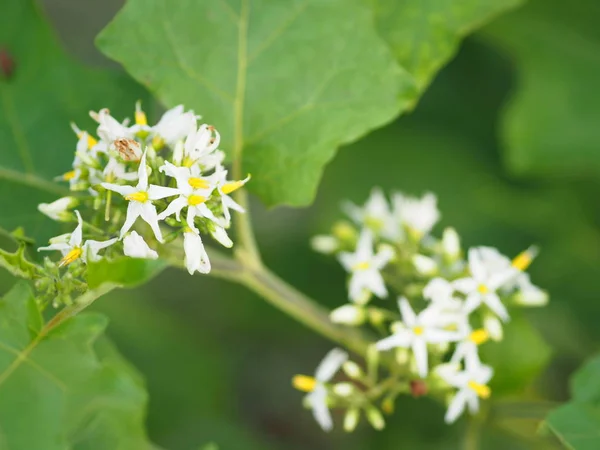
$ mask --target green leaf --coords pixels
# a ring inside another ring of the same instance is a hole
[[[486,33],[498,47],[515,61],[517,74],[516,89],[505,110],[502,120],[502,135],[505,147],[505,156],[509,169],[518,174],[527,175],[566,177],[564,176],[597,175],[600,170],[600,153],[597,146],[600,141],[600,128],[596,125],[599,121],[597,80],[600,76],[600,36],[597,25],[598,3],[593,0],[578,0],[575,5],[557,0],[531,0],[526,7],[500,20],[487,29]]]
[[[591,359],[572,376],[570,387],[574,400],[581,402],[600,404],[600,356]]]
[[[13,253],[0,249],[0,266],[6,269],[13,275],[17,277],[30,280],[35,278],[39,273],[39,267],[35,264],[28,261],[25,255],[26,245],[21,243],[15,252]]]
[[[134,287],[148,281],[163,270],[167,265],[163,260],[153,260],[123,257],[111,260],[103,259],[96,262],[90,262],[87,267],[87,281],[90,289],[94,289],[105,283],[111,283],[123,287]]]
[[[106,55],[122,63],[130,74],[147,86],[168,106],[182,103],[200,113],[222,133],[221,146],[233,161],[243,155],[243,174],[250,173],[254,176],[248,187],[267,204],[305,205],[312,201],[324,166],[334,155],[337,148],[390,121],[404,108],[415,93],[412,77],[399,68],[389,50],[374,29],[371,9],[360,0],[297,0],[287,1],[231,0],[181,1],[175,6],[168,0],[131,0],[97,38],[97,44]]]
[[[131,113],[135,100],[144,96],[144,91],[124,75],[102,70],[91,70],[72,61],[61,48],[56,37],[34,1],[30,0],[3,0],[0,4],[2,23],[0,27],[0,44],[14,61],[14,69],[11,76],[0,76],[0,211],[0,226],[10,230],[27,222],[29,236],[48,238],[55,229],[49,226],[51,221],[36,211],[37,204],[68,194],[67,186],[52,182],[53,178],[70,170],[77,140],[68,124],[74,120],[83,128],[93,126],[87,114],[90,109],[98,110],[106,105],[117,114]]]
[[[545,422],[552,432],[554,432],[566,448],[577,450],[597,450],[600,446],[600,409],[596,407],[582,403],[570,403],[560,407],[549,414]]]
[[[33,449],[58,450],[73,448],[90,450],[115,449],[129,450],[150,448],[143,426],[147,396],[140,378],[131,367],[127,365],[107,342],[100,339],[107,323],[105,317],[98,314],[83,313],[52,328],[45,325],[29,288],[25,283],[19,283],[0,301],[0,444],[2,448],[29,450]]]
[[[504,339],[500,342],[488,342],[481,346],[481,359],[494,368],[494,376],[490,383],[495,396],[508,395],[522,392],[540,373],[546,367],[551,355],[551,350],[535,327],[522,315],[512,312],[510,322],[504,326]]]
[[[500,14],[521,4],[524,0],[436,0],[432,1],[412,0],[407,1],[387,0],[373,0],[377,29],[390,46],[399,63],[413,76],[419,93],[423,92],[436,74],[457,52],[461,39]]]

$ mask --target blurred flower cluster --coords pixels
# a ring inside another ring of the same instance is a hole
[[[200,235],[209,234],[226,248],[233,245],[226,231],[231,225],[231,210],[245,212],[229,195],[241,187],[250,179],[230,181],[223,165],[224,153],[219,149],[220,135],[213,126],[197,123],[200,118],[180,105],[166,112],[154,126],[148,125],[147,118],[138,102],[133,125],[127,120],[120,122],[111,116],[107,108],[89,114],[98,124],[95,136],[71,124],[78,138],[72,170],[57,178],[68,183],[73,196],[61,198],[52,203],[39,205],[39,210],[53,220],[65,222],[77,221],[74,232],[52,238],[49,246],[38,248],[43,251],[52,250],[61,252],[63,258],[56,264],[46,258],[45,267],[49,275],[38,280],[38,288],[59,303],[68,302],[71,290],[86,288],[81,279],[87,263],[105,256],[125,255],[129,257],[155,259],[159,256],[158,246],[179,239],[184,249],[185,265],[191,275],[195,272],[208,273],[212,267]],[[66,266],[67,272],[61,274],[60,269]]]
[[[308,393],[306,403],[324,430],[333,428],[329,408],[345,408],[344,430],[353,431],[363,413],[372,426],[378,429],[384,426],[383,413],[392,413],[397,396],[404,394],[415,396],[429,395],[448,404],[445,421],[452,424],[467,408],[472,413],[478,412],[480,399],[487,399],[492,393],[488,385],[494,370],[480,359],[479,346],[490,340],[503,340],[503,324],[509,321],[512,308],[522,306],[542,306],[548,302],[547,293],[531,283],[525,271],[536,255],[536,249],[531,247],[511,260],[492,247],[470,248],[464,257],[457,231],[446,227],[440,240],[429,233],[440,218],[435,195],[429,193],[418,199],[394,192],[390,204],[381,190],[374,189],[364,207],[348,203],[342,206],[350,220],[336,223],[331,235],[315,236],[311,243],[317,251],[336,256],[349,275],[348,288],[349,303],[332,310],[330,317],[333,322],[354,327],[368,325],[381,337],[366,356],[366,370],[348,358],[348,353],[336,348],[326,356],[313,377],[298,375],[293,380],[294,387]],[[372,304],[373,298],[385,299],[393,293],[398,297],[397,306],[385,307],[385,303]],[[381,378],[377,367],[384,356],[388,360],[389,376]],[[347,380],[335,383],[331,381],[341,368]]]

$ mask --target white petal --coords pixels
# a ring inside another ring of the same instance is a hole
[[[142,204],[140,210],[140,215],[143,220],[150,225],[156,238],[158,242],[163,243],[162,234],[158,222],[158,218],[156,208],[154,205],[149,202],[145,202],[147,203]]]
[[[365,228],[361,232],[357,245],[355,254],[357,255],[357,258],[363,261],[371,260],[373,253],[373,238],[372,233],[369,229]]]
[[[165,210],[158,215],[158,220],[163,220],[167,217],[171,216],[172,214],[176,214],[176,219],[180,222],[180,214],[182,209],[187,206],[188,202],[186,197],[181,196],[170,203]]]
[[[370,270],[364,272],[364,278],[367,288],[374,294],[379,298],[383,298],[387,297],[388,293],[383,278],[380,273],[374,270]]]
[[[406,298],[402,296],[398,302],[399,308],[402,315],[402,319],[406,326],[410,328],[416,325],[417,318],[410,304]]]
[[[150,248],[142,237],[135,230],[125,237],[123,241],[124,249],[124,255],[135,258],[156,259],[158,258],[158,253]]]
[[[98,253],[99,251],[112,245],[119,239],[115,238],[105,241],[87,240],[83,247],[84,261],[96,261],[98,258]]]
[[[219,224],[219,221],[213,213],[207,206],[207,205],[203,203],[198,205],[197,204],[194,208],[197,210],[197,214],[202,216],[203,217],[207,218],[215,223]]]
[[[80,247],[82,242],[82,230],[83,224],[82,219],[80,214],[76,209],[75,213],[77,217],[78,223],[78,225],[71,235],[70,239],[69,240],[69,244],[73,247]]]
[[[358,262],[356,256],[352,253],[347,252],[343,252],[338,255],[338,258],[343,267],[349,272],[351,272],[353,268],[357,263]]]
[[[494,293],[490,293],[483,296],[483,300],[486,305],[499,317],[504,321],[508,321],[509,319],[508,311],[501,301],[498,295]]]
[[[324,431],[331,431],[333,427],[333,422],[327,404],[327,393],[325,389],[321,387],[321,389],[316,389],[310,394],[310,401],[314,418],[319,424]]]
[[[460,389],[456,394],[450,403],[447,411],[445,417],[445,422],[449,424],[455,422],[458,418],[465,410],[467,398],[467,393],[465,389]]]
[[[110,183],[101,183],[101,186],[108,190],[110,190],[118,193],[124,197],[134,193],[139,191],[136,187],[123,185],[118,185]]]
[[[360,271],[352,274],[350,277],[348,289],[349,293],[349,297],[352,301],[357,302],[363,297],[365,289],[365,273]]]
[[[211,235],[222,245],[227,248],[231,248],[233,246],[233,242],[232,241],[229,237],[225,229],[224,228],[217,225],[216,227],[215,225],[215,230],[211,232]]]
[[[464,310],[466,314],[469,314],[477,308],[479,307],[482,301],[482,296],[480,293],[476,292],[472,292],[472,293],[468,295],[464,305]]]
[[[478,285],[477,281],[472,278],[468,277],[464,278],[458,279],[452,282],[452,285],[455,289],[464,294],[469,294],[477,289]]]
[[[371,263],[375,268],[379,270],[383,268],[394,256],[394,252],[392,248],[388,247],[384,247],[372,258]]]
[[[419,375],[422,378],[426,378],[428,371],[428,356],[427,345],[424,339],[417,337],[412,341],[412,348],[416,363]]]
[[[478,412],[479,408],[479,399],[477,395],[473,393],[474,394],[468,394],[467,399],[469,410],[471,414],[475,414]]]
[[[210,261],[204,247],[200,235],[193,232],[184,232],[184,239],[185,263],[189,273],[192,274],[197,271],[201,273],[209,273],[211,269]]]
[[[427,328],[424,335],[427,341],[431,343],[445,343],[454,342],[460,339],[460,334],[456,332],[452,331],[443,330],[432,328]]]
[[[407,330],[401,330],[393,335],[378,341],[376,345],[377,350],[382,351],[387,350],[398,347],[406,348],[409,347],[412,341],[412,334]]]
[[[338,348],[335,348],[330,351],[327,354],[318,366],[315,372],[315,377],[317,381],[324,382],[328,381],[332,378],[342,365],[348,358],[348,354],[344,351]]]
[[[140,160],[140,163],[138,171],[138,180],[137,189],[141,191],[147,191],[148,187],[148,174],[146,162],[146,152],[144,152]]]
[[[148,189],[148,198],[151,200],[157,200],[172,196],[179,195],[181,194],[180,190],[173,188],[154,185],[150,185]]]
[[[70,251],[72,247],[69,244],[65,243],[55,243],[45,247],[40,247],[36,250],[39,251],[62,251],[60,252],[66,251],[66,252]]]
[[[122,239],[125,233],[129,231],[137,219],[141,214],[142,209],[142,205],[136,202],[129,202],[127,212],[126,219],[120,231],[120,239]]]

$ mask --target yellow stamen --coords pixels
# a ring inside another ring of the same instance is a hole
[[[478,289],[479,293],[483,294],[487,294],[489,291],[488,287],[486,285],[482,284],[480,284],[477,289]]]
[[[353,266],[353,270],[364,270],[369,269],[370,265],[371,264],[367,261],[363,261],[358,263]]]
[[[206,189],[210,187],[209,183],[205,179],[192,177],[188,179],[188,182],[191,187],[195,189]]]
[[[224,184],[221,188],[222,193],[226,195],[231,193],[243,186],[246,183],[243,181],[235,181],[228,183]]]
[[[531,247],[521,253],[513,259],[512,264],[513,267],[521,271],[526,270],[531,263],[535,257],[537,253],[535,247]]]
[[[203,203],[207,200],[205,197],[198,195],[190,195],[188,198],[188,204],[191,206],[195,206]]]
[[[470,335],[468,339],[477,345],[479,345],[485,342],[489,339],[489,334],[486,330],[482,329],[476,329],[478,330],[474,330]]]
[[[71,263],[80,258],[83,252],[81,248],[77,247],[75,247],[66,254],[60,261],[59,263],[59,267],[63,267]]]
[[[141,125],[143,126],[147,125],[147,119],[146,115],[143,111],[139,110],[138,109],[135,113],[135,121],[137,125]]]
[[[144,191],[140,191],[125,196],[124,198],[129,201],[134,201],[142,203],[144,203],[148,201],[148,193]]]
[[[304,392],[312,392],[316,386],[316,382],[315,378],[309,376],[303,375],[297,375],[293,377],[292,382],[293,387],[297,389]]]
[[[481,398],[486,399],[490,397],[491,393],[491,389],[486,385],[481,384],[474,381],[469,381],[468,384],[469,388],[476,392],[477,395]]]
[[[413,333],[418,336],[422,335],[424,332],[424,328],[421,326],[417,326],[413,327]]]
[[[63,178],[65,181],[69,181],[73,179],[76,175],[75,171],[71,171],[64,174],[63,173]]]

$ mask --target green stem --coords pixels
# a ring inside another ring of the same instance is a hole
[[[473,417],[469,417],[468,423],[463,442],[463,450],[479,450],[480,446],[481,426],[481,422],[477,418]]]

